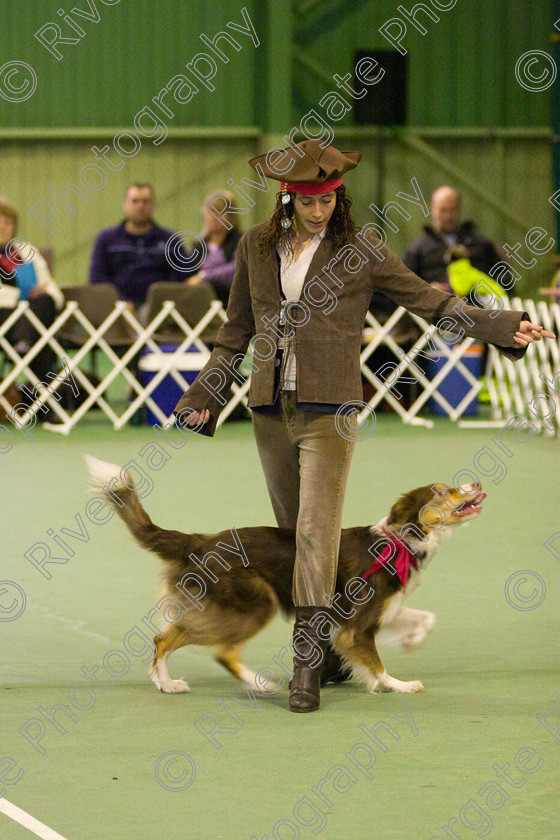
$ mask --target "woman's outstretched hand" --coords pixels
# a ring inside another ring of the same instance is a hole
[[[540,340],[543,338],[554,339],[556,338],[555,334],[547,331],[541,326],[524,320],[520,322],[519,330],[514,337],[514,342],[520,346],[525,347],[533,341],[536,340]]]

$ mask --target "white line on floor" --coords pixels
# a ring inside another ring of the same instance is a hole
[[[87,629],[87,621],[69,618],[47,607],[31,604],[30,608],[32,612],[39,613],[42,617],[62,622],[70,626],[71,632],[77,632],[82,635],[90,637],[107,644],[113,645],[117,643],[103,635]]]
[[[44,840],[67,840],[62,835],[47,826],[4,798],[0,798],[0,811],[13,820]]]

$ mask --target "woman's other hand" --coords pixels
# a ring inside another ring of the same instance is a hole
[[[514,338],[515,343],[523,347],[528,346],[533,340],[540,340],[543,338],[554,339],[556,338],[555,334],[547,331],[540,325],[534,324],[528,321],[523,320],[520,323],[519,329]]]

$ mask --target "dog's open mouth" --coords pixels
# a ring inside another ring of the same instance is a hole
[[[463,516],[476,514],[480,514],[482,511],[482,503],[487,494],[483,492],[478,492],[474,498],[466,502],[453,512],[455,516]]]

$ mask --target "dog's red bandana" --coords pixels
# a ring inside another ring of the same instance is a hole
[[[377,557],[373,565],[361,577],[365,579],[372,574],[382,568],[387,569],[393,575],[395,570],[402,584],[404,589],[407,583],[409,571],[409,567],[411,564],[414,570],[418,570],[418,558],[413,554],[405,543],[395,538],[383,528],[381,529],[388,539],[388,543]]]

